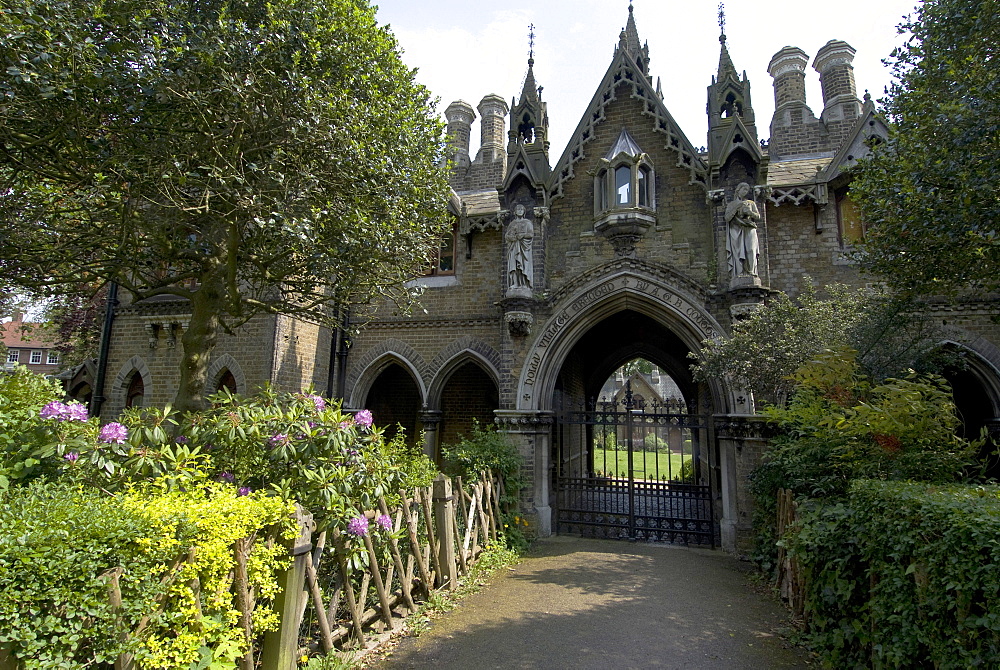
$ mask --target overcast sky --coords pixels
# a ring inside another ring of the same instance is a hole
[[[609,65],[628,15],[628,0],[509,0],[493,3],[464,0],[381,0],[377,16],[381,24],[389,24],[402,46],[404,62],[418,69],[417,79],[441,99],[440,110],[458,98],[476,107],[485,94],[496,93],[508,100],[520,93],[527,67],[529,23],[535,26],[535,77],[548,104],[552,163],[557,161]],[[727,44],[736,68],[747,71],[760,138],[766,138],[774,106],[772,81],[766,70],[771,57],[786,44],[804,49],[811,62],[807,70],[807,102],[817,116],[823,108],[818,74],[810,65],[818,49],[831,39],[842,39],[858,50],[854,63],[859,98],[867,88],[877,100],[892,77],[881,62],[903,39],[895,30],[903,16],[911,12],[917,0],[840,0],[835,3],[777,0],[730,0],[725,7]],[[651,76],[662,79],[665,104],[695,147],[706,145],[706,88],[717,71],[719,54],[717,4],[714,0],[634,0],[634,11],[640,39],[649,44]],[[472,155],[478,147],[478,122],[473,128]]]

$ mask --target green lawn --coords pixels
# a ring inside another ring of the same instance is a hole
[[[643,452],[634,452],[633,457],[633,478],[638,479],[669,479],[679,477],[682,464],[682,457],[678,454]],[[597,473],[601,473],[612,476],[627,477],[628,455],[627,451],[613,451],[597,450],[594,454],[594,469]],[[689,454],[684,458],[690,458]]]

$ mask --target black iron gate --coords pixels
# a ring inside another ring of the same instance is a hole
[[[593,402],[587,406],[558,408],[554,435],[555,455],[556,524],[559,532],[579,533],[591,537],[715,545],[716,539],[711,484],[713,467],[710,443],[710,417],[692,413],[680,399],[651,404],[634,395],[627,384],[618,400]]]

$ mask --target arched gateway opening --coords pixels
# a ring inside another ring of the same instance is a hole
[[[713,545],[718,543],[714,492],[719,490],[718,458],[710,439],[710,418],[714,408],[707,385],[695,383],[690,374],[690,347],[665,325],[643,313],[625,308],[593,324],[571,347],[557,374],[553,396],[554,431],[551,457],[554,531],[589,536]]]

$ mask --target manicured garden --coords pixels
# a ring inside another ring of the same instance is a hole
[[[514,448],[493,433],[480,433],[451,455],[450,464],[465,480],[461,500],[472,500],[475,519],[453,514],[447,524],[466,545],[452,567],[414,555],[444,522],[431,513],[431,481],[439,474],[433,463],[399,439],[386,441],[368,411],[346,412],[315,394],[264,391],[252,397],[216,393],[208,410],[184,415],[156,408],[127,410],[119,420],[102,425],[77,403],[62,403],[59,388],[21,368],[0,376],[0,551],[0,667],[44,668],[124,665],[137,668],[251,668],[260,661],[261,644],[274,637],[291,610],[299,617],[307,602],[289,606],[285,583],[296,571],[292,556],[303,541],[312,548],[314,568],[305,584],[313,589],[329,583],[332,599],[307,604],[333,627],[347,623],[336,648],[355,646],[362,614],[397,589],[396,601],[416,607],[411,598],[428,598],[444,577],[465,574],[488,545],[505,546],[505,525],[513,542],[523,541],[523,526],[502,486],[478,475],[488,468],[514,476],[519,466]],[[293,634],[293,648],[333,651],[309,633],[300,641]],[[321,564],[324,543],[331,559]]]
[[[753,473],[751,484],[757,500],[755,560],[773,575],[803,623],[801,639],[830,667],[925,667],[948,668],[993,667],[1000,665],[1000,487],[983,479],[983,465],[975,457],[980,445],[955,436],[957,421],[950,390],[940,377],[913,375],[874,382],[859,369],[851,350],[827,351],[795,372],[790,403],[765,411],[780,430],[763,464]]]

